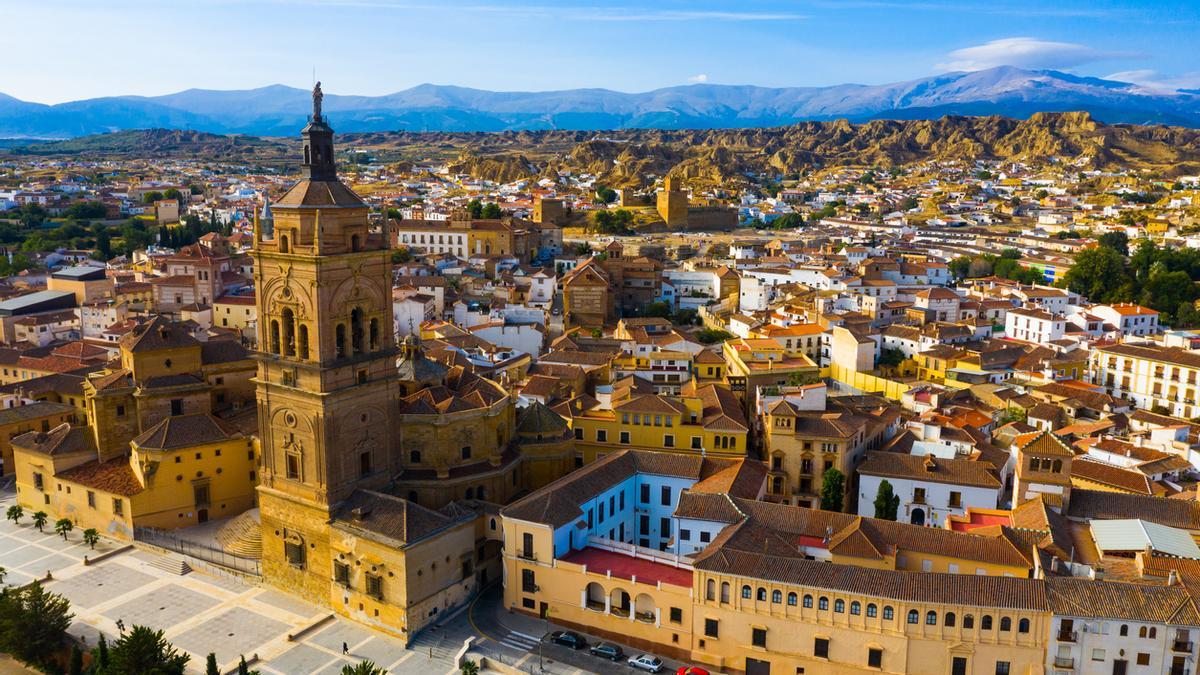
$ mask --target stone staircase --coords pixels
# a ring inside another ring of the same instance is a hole
[[[182,576],[190,573],[192,569],[184,558],[177,554],[172,553],[156,557],[156,558],[148,564],[153,567],[177,576]]]
[[[230,554],[245,558],[262,559],[262,548],[261,529],[258,509],[251,509],[233,518],[218,531],[215,537],[221,548]]]

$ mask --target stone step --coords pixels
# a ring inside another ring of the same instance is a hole
[[[174,575],[181,576],[189,574],[192,570],[184,557],[174,554],[169,554],[157,557],[149,564],[151,566]]]

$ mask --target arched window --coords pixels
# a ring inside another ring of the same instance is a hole
[[[974,623],[974,617],[970,614],[964,615],[963,628],[966,629],[973,629]]]
[[[361,240],[359,234],[353,234],[351,237],[351,250],[356,252],[361,250]]]
[[[845,601],[841,599],[836,599],[834,605],[834,612],[839,613],[844,613],[845,609]]]
[[[282,253],[289,253],[289,239],[288,235],[284,234],[279,237],[279,251]]]
[[[948,612],[944,617],[943,621],[943,625],[947,627],[954,627],[956,624],[956,615],[952,612]]]
[[[1011,619],[1008,617],[1001,617],[1000,622],[1000,631],[1006,632],[1011,631]]]
[[[1119,631],[1119,635],[1123,637],[1128,636],[1129,626],[1125,624],[1121,624]]]
[[[1155,639],[1156,637],[1156,631],[1157,633],[1156,627],[1151,627],[1149,630],[1149,638],[1151,639]]]
[[[304,149],[304,164],[309,165],[311,162],[311,151],[309,146],[305,144]]]
[[[772,603],[782,603],[783,599],[782,591],[778,590],[772,590]]]
[[[803,608],[813,608],[813,596],[806,594],[803,598]]]
[[[467,500],[475,498],[474,497],[474,488],[469,487],[466,491],[465,495]]]
[[[752,590],[750,586],[744,585],[742,588],[741,594],[743,599],[748,599],[752,598]]]
[[[797,606],[797,594],[793,592],[789,592],[787,596],[787,604],[790,606]]]
[[[278,320],[272,319],[270,323],[270,352],[274,354],[279,354],[281,350],[280,345],[280,328]]]
[[[937,616],[936,612],[931,610],[926,613],[926,617],[925,621],[926,625],[937,625]]]
[[[725,603],[730,603],[730,584],[727,582],[722,582],[721,587],[720,598],[720,602]]]
[[[850,605],[850,615],[861,615],[861,603],[858,601],[853,601]]]
[[[486,490],[485,486],[480,486],[477,488],[476,495],[477,499],[482,500],[486,499]]]
[[[759,587],[756,594],[756,600],[761,601],[766,601],[767,597],[767,592],[765,588]]]
[[[351,325],[352,347],[354,354],[359,354],[364,352],[364,342],[363,313],[361,308],[354,308],[351,312]]]
[[[283,353],[287,356],[295,356],[296,352],[295,335],[295,320],[293,311],[289,308],[285,308],[282,313],[282,331]]]
[[[304,324],[300,324],[298,330],[298,342],[297,355],[302,359],[308,359],[309,345],[308,327]]]
[[[883,620],[892,620],[894,617],[894,609],[890,606],[885,606],[883,610]]]
[[[908,611],[907,622],[909,624],[915,624],[919,623],[919,612],[915,609]]]
[[[869,603],[866,607],[866,616],[869,618],[876,618],[878,613],[877,605],[873,603]]]
[[[1052,462],[1052,471],[1059,474],[1062,470],[1062,460],[1057,459]]]
[[[1030,624],[1029,619],[1025,618],[1021,618],[1018,623],[1018,633],[1025,634],[1029,633],[1030,628]]]
[[[1147,636],[1147,627],[1143,626],[1139,628],[1139,638],[1146,638]]]
[[[343,358],[346,356],[345,331],[345,325],[340,323],[336,325],[335,334],[335,358]]]
[[[379,320],[376,318],[371,318],[370,323],[369,342],[371,351],[377,351],[380,347],[380,341]]]
[[[716,601],[716,581],[712,579],[708,579],[706,586],[706,600],[712,601]]]
[[[818,601],[818,610],[829,610],[829,603],[828,598],[824,597],[820,597]]]
[[[993,626],[992,617],[989,615],[983,615],[981,619],[981,630],[991,630]]]

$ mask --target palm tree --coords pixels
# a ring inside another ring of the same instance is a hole
[[[100,537],[98,531],[94,528],[86,528],[82,534],[84,543],[86,543],[93,551],[97,542],[98,543]]]
[[[40,533],[43,529],[48,520],[48,515],[42,511],[37,511],[33,516],[33,523]]]
[[[375,665],[372,661],[367,660],[354,665],[347,664],[343,666],[340,675],[387,675],[387,671]]]
[[[23,508],[19,505],[11,505],[6,512],[6,518],[19,525],[19,521],[24,515]]]
[[[67,534],[73,530],[73,524],[69,519],[63,518],[56,521],[54,528],[56,533],[57,533],[63,537],[64,541],[67,540]]]

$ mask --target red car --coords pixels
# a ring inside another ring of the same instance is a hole
[[[695,666],[681,666],[677,671],[676,675],[710,675],[709,671],[703,668]]]

